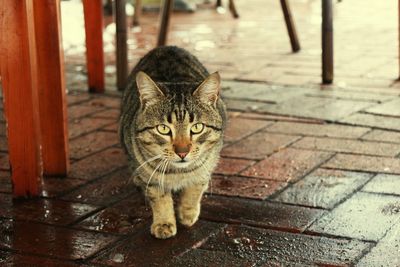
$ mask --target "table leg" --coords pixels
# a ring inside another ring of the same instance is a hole
[[[104,76],[104,66],[103,43],[103,13],[102,0],[83,0],[84,14],[85,21],[86,43],[87,70],[88,74],[89,91],[95,93],[100,93],[104,92],[105,87]]]
[[[40,121],[42,140],[42,147],[43,169],[45,175],[60,176],[66,176],[69,166],[68,151],[68,141],[65,86],[64,73],[64,62],[61,38],[60,11],[60,0],[34,0],[34,11],[36,40],[39,93],[39,103]]]
[[[0,61],[4,99],[5,112],[7,123],[7,130],[9,150],[9,155],[14,196],[34,196],[39,194],[39,186],[42,173],[40,149],[40,137],[38,91],[38,87],[36,53],[33,0],[2,0],[0,7],[0,25],[1,29],[0,42]]]

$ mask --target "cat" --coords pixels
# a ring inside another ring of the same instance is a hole
[[[121,108],[120,126],[119,130],[121,143],[127,153],[133,180],[142,190],[152,209],[153,219],[150,233],[157,238],[165,239],[176,235],[177,229],[174,208],[173,193],[179,193],[179,201],[177,209],[177,216],[181,224],[188,227],[192,226],[198,219],[200,212],[200,204],[202,196],[208,187],[212,172],[217,164],[223,143],[223,137],[227,118],[225,105],[220,97],[221,80],[218,72],[210,74],[197,58],[184,49],[172,46],[164,46],[152,50],[143,57],[132,71],[128,79],[128,84],[122,97]]]

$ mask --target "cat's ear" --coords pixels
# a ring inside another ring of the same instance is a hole
[[[139,92],[141,105],[144,107],[157,103],[164,98],[164,94],[163,93],[157,86],[153,80],[145,73],[141,71],[137,73],[136,78],[137,87]]]
[[[217,100],[218,100],[220,88],[221,81],[220,76],[218,72],[215,72],[207,77],[199,86],[193,93],[193,96],[198,97],[200,100],[209,104],[215,105]]]

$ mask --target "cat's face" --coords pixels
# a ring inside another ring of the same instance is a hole
[[[220,84],[218,73],[210,75],[196,90],[185,90],[185,84],[177,85],[165,85],[162,91],[160,88],[161,84],[157,86],[148,76],[143,73],[139,73],[137,77],[138,89],[140,93],[142,107],[137,119],[136,127],[137,129],[136,133],[137,143],[143,154],[148,158],[160,155],[165,159],[169,161],[171,165],[177,168],[186,168],[195,163],[201,164],[206,158],[209,151],[222,140],[223,128],[223,119],[218,111],[217,103]],[[166,89],[167,86],[175,86],[173,91]]]

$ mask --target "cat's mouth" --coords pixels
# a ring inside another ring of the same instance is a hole
[[[182,159],[180,160],[174,161],[174,166],[178,168],[184,168],[188,167],[191,163],[192,162],[186,159]]]

